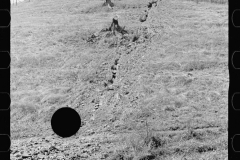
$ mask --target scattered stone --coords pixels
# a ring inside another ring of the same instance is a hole
[[[32,156],[27,153],[23,153],[22,156],[22,158],[27,158]]]
[[[40,155],[37,155],[37,157],[42,159],[45,158],[46,158],[46,156],[42,154],[38,154]]]
[[[140,160],[154,160],[155,158],[155,156],[153,155],[147,155],[143,156],[137,159]]]
[[[82,158],[88,158],[90,156],[86,153],[84,153],[79,156]]]
[[[147,10],[143,11],[145,12],[140,16],[140,19],[139,17],[140,22],[145,22],[147,20],[148,14]]]

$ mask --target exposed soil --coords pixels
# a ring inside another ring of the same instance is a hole
[[[228,66],[228,4],[223,4],[182,0],[160,0],[156,1],[132,0],[112,0],[114,7],[110,9],[98,0],[67,0],[34,0],[30,2],[23,2],[11,8],[11,134],[12,141],[11,148],[11,159],[70,159],[74,160],[83,159],[107,159],[111,160],[124,159],[153,159],[178,160],[182,159],[193,160],[199,159],[212,160],[217,159],[226,160],[228,155],[228,87],[229,83]],[[83,123],[77,134],[69,138],[63,139],[54,134],[50,124],[51,116],[57,109],[66,106],[74,108],[81,116]],[[114,36],[109,29],[113,18],[117,13],[119,17],[118,22],[121,27]],[[139,18],[145,9],[148,13],[146,21],[140,23]]]

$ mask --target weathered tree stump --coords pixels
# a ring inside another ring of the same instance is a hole
[[[113,18],[112,21],[110,28],[107,30],[112,31],[112,32],[115,36],[117,34],[115,33],[116,31],[122,34],[122,35],[127,33],[127,31],[123,28],[125,27],[121,27],[118,22],[118,17],[117,16]]]
[[[112,9],[114,6],[114,4],[110,1],[112,0],[105,0],[105,3],[104,1],[103,6],[107,6]]]
[[[116,29],[120,27],[118,21],[118,17],[114,17],[112,20],[112,22],[110,28],[110,32],[111,30],[114,35],[115,35],[115,31],[118,30]]]

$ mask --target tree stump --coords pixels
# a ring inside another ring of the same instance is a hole
[[[105,0],[105,3],[104,1],[103,6],[107,6],[112,8],[113,6],[114,8],[114,4],[110,1],[112,0]]]
[[[127,31],[119,25],[118,18],[117,16],[113,18],[112,21],[111,25],[109,29],[111,31],[112,31],[113,34],[116,35],[115,31],[116,33],[116,31],[122,34],[128,33],[127,32]]]

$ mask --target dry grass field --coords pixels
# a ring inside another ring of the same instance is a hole
[[[112,10],[106,6],[102,6],[104,0],[31,0],[31,2],[23,2],[11,7],[11,135],[12,139],[11,154],[11,160],[34,159],[58,160],[63,159],[75,160],[84,159],[97,160],[101,159],[116,160],[145,160],[149,159],[162,160],[226,160],[228,155],[228,87],[229,83],[228,62],[228,3],[210,3],[206,1],[172,0],[158,0],[157,5],[149,9],[147,21],[141,23],[138,18],[147,8],[148,0],[111,0],[115,5]],[[69,138],[63,139],[54,134],[50,124],[51,116],[57,109],[66,106],[74,108],[81,116],[83,123],[77,134]],[[119,17],[119,24],[129,33],[122,35],[118,33],[114,35],[105,30],[111,23],[112,19],[117,13]]]

